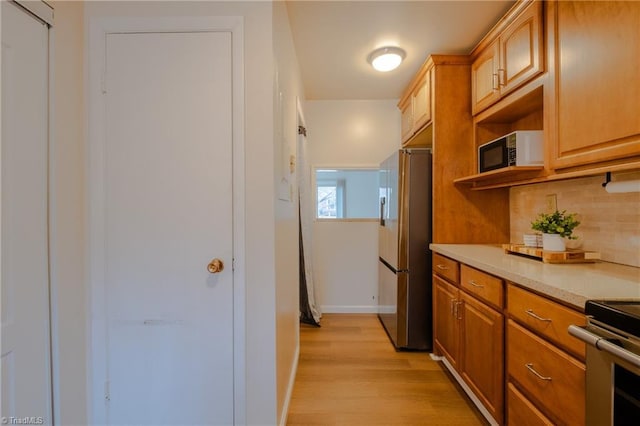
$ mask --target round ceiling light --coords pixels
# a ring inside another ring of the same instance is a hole
[[[377,71],[384,72],[390,71],[398,67],[406,56],[406,52],[402,49],[397,47],[383,47],[375,50],[369,54],[367,60]]]

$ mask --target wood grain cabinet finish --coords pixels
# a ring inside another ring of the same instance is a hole
[[[460,295],[459,316],[462,323],[461,331],[460,360],[460,374],[485,407],[499,424],[503,424],[504,405],[504,318],[502,314],[462,291]]]
[[[585,343],[569,335],[567,330],[569,325],[586,325],[586,316],[581,313],[509,283],[507,288],[508,310],[510,316],[536,333],[549,340],[580,359],[585,360]]]
[[[472,277],[483,283],[493,282],[496,278],[440,255],[433,254],[433,304],[434,326],[434,345],[436,354],[444,356],[452,367],[460,376],[480,401],[485,408],[499,424],[503,424],[504,416],[504,318],[503,314],[458,287],[458,277],[469,277],[469,270]],[[458,266],[467,273],[458,276]],[[501,292],[503,282],[498,279]]]
[[[544,71],[543,20],[543,6],[541,1],[525,2],[515,6],[511,16],[507,16],[504,22],[512,21],[503,29],[498,28],[496,38],[489,44],[485,46],[480,45],[478,52],[473,54],[475,58],[471,67],[472,93],[472,113],[476,115],[508,94]],[[494,34],[489,33],[489,38]]]
[[[430,122],[432,117],[431,111],[432,107],[431,90],[431,69],[427,69],[425,74],[412,93],[413,117],[414,131],[417,131]]]
[[[509,319],[507,335],[507,368],[509,380],[517,384],[541,410],[556,423],[570,425],[583,425],[585,421],[585,367],[583,363]]]
[[[556,169],[593,167],[593,163],[607,162],[612,165],[620,164],[620,159],[634,158],[634,163],[640,161],[640,32],[640,2],[626,1],[588,2],[580,1],[561,1],[550,4],[556,12],[550,14],[551,19],[555,19],[555,61],[554,70],[555,94],[549,93],[555,102],[556,131],[552,138],[555,145],[550,165]]]
[[[425,63],[405,92],[398,105],[401,112],[401,138],[403,147],[422,146],[424,142],[422,139],[411,140],[419,132],[432,120],[431,75],[432,63]]]
[[[409,139],[413,134],[413,108],[410,97],[402,103],[398,105],[401,113],[401,139],[403,142]]]
[[[512,383],[508,383],[507,388],[507,404],[508,408],[507,413],[507,424],[514,426],[553,426],[553,422],[549,419],[532,404]]]
[[[434,253],[432,257],[432,263],[434,272],[450,281],[451,282],[457,284],[459,281],[459,263],[456,261],[441,255]]]
[[[460,284],[463,289],[473,294],[477,297],[499,309],[503,309],[504,292],[502,279],[495,277],[484,272],[470,267],[466,265],[461,265],[460,270],[461,279]]]
[[[458,288],[450,284],[434,274],[433,277],[433,300],[434,332],[434,345],[437,354],[445,357],[454,369],[458,370],[459,346],[459,322],[457,319]]]
[[[499,40],[496,40],[488,47],[482,50],[471,65],[472,81],[472,111],[474,115],[480,112],[499,100],[501,96],[499,88],[498,71],[500,67],[499,62]]]

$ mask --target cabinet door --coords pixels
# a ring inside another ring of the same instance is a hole
[[[498,75],[499,61],[499,46],[498,39],[478,55],[471,67],[472,91],[472,113],[475,115],[498,100],[500,96]]]
[[[508,324],[508,352],[507,357],[508,373],[511,381],[515,382],[526,391],[542,410],[560,424],[583,425],[585,421],[585,366],[575,359],[553,345],[538,337],[509,319]]]
[[[410,138],[413,134],[413,109],[412,105],[411,98],[408,98],[406,103],[400,107],[401,111],[401,137],[403,143]]]
[[[586,318],[584,314],[573,310],[548,299],[534,294],[509,283],[507,295],[510,316],[545,338],[581,359],[585,359],[585,343],[569,335],[567,330],[570,324],[581,325],[586,325]]]
[[[638,48],[640,44],[640,2],[615,1],[607,2],[563,2],[557,2],[556,31],[557,37],[555,57],[556,67],[557,129],[556,148],[552,162],[553,168],[563,168],[631,157],[640,155],[640,56]]]
[[[433,275],[433,296],[434,318],[434,337],[436,349],[439,350],[440,354],[446,357],[452,366],[457,370],[457,366],[459,349],[459,322],[456,317],[457,310],[456,303],[457,303],[458,289],[454,286],[447,283],[436,275]]]
[[[461,340],[460,371],[462,377],[494,418],[501,424],[503,419],[504,395],[504,316],[461,290],[460,297],[462,303],[460,307],[462,320]]]
[[[507,410],[507,424],[515,426],[551,426],[554,424],[542,413],[523,395],[522,395],[512,383],[508,383]]]
[[[413,108],[413,130],[415,132],[432,120],[431,109],[431,70],[428,70],[420,83],[416,88],[412,96]]]
[[[505,95],[543,71],[543,55],[542,8],[542,2],[534,2],[508,27],[500,37],[500,67],[498,71],[498,76],[501,96]]]

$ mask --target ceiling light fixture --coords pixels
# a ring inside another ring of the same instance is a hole
[[[367,60],[377,71],[384,72],[390,71],[398,67],[406,56],[406,52],[402,49],[398,47],[387,46],[379,48],[370,53]]]

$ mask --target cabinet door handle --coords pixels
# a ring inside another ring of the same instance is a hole
[[[456,299],[451,299],[450,308],[450,312],[451,316],[454,316],[454,306],[456,301],[454,300]]]
[[[459,306],[463,305],[464,302],[463,301],[459,301],[457,302],[456,303],[456,313],[455,317],[457,320],[461,320],[463,316],[459,315],[461,312],[461,310],[459,308]]]
[[[495,92],[496,91],[499,89],[499,78],[497,73],[493,73],[495,74],[492,74],[492,88]]]
[[[505,80],[506,82],[506,70],[502,68],[498,69],[498,85],[500,86],[504,86],[506,85]]]
[[[449,270],[449,268],[444,265],[440,264],[437,264],[436,267],[441,270]]]
[[[532,363],[528,363],[524,365],[527,366],[525,367],[541,380],[550,381],[552,380],[552,378],[547,376],[544,376],[537,372],[534,368]]]
[[[528,315],[536,319],[537,320],[545,322],[552,322],[552,319],[548,318],[545,318],[541,317],[534,313],[532,309],[529,309],[525,311]]]
[[[473,280],[469,280],[468,283],[474,287],[480,288],[484,288],[486,286],[479,284],[478,284]]]

